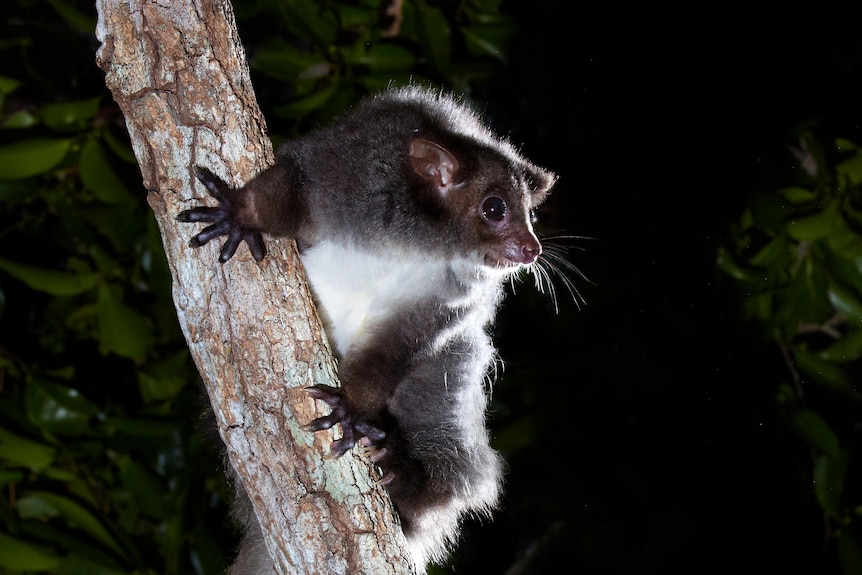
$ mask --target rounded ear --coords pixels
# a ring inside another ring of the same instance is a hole
[[[534,165],[530,164],[525,171],[527,178],[527,185],[532,205],[537,206],[543,202],[558,179],[557,175],[550,171]]]
[[[454,177],[459,168],[459,162],[451,152],[439,145],[429,140],[419,138],[411,141],[409,155],[412,168],[419,176],[434,183],[440,192],[446,192],[454,182]]]

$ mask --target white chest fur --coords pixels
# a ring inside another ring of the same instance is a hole
[[[318,305],[330,343],[338,355],[343,357],[352,343],[367,329],[402,309],[406,305],[437,293],[445,288],[449,271],[449,262],[440,258],[430,258],[427,253],[415,252],[405,253],[369,252],[338,244],[321,242],[302,253],[302,260]]]

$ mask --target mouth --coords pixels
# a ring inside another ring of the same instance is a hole
[[[489,252],[485,254],[484,261],[485,265],[491,267],[508,271],[531,266],[537,261],[541,250],[514,249],[501,252]]]
[[[530,262],[524,262],[518,261],[505,257],[501,258],[493,254],[486,254],[484,261],[484,266],[497,270],[507,272],[514,271],[531,265],[536,261]]]

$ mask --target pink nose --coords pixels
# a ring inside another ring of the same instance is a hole
[[[541,246],[538,242],[534,244],[526,245],[522,246],[522,256],[521,263],[526,264],[531,264],[535,262],[538,257],[541,253]]]

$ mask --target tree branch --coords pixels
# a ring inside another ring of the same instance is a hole
[[[230,462],[247,491],[279,573],[320,573],[322,565],[330,573],[410,573],[402,535],[383,491],[370,480],[368,463],[349,454],[340,460],[324,460],[331,434],[305,432],[300,426],[318,415],[314,401],[304,393],[304,386],[335,381],[335,370],[292,242],[268,238],[269,256],[258,265],[244,247],[224,266],[217,263],[218,241],[194,250],[186,244],[194,229],[185,223],[181,229],[173,217],[182,210],[199,204],[205,193],[195,180],[193,166],[206,166],[230,183],[241,184],[274,160],[264,120],[256,103],[230,5],[220,0],[157,2],[146,0],[97,0],[99,49],[96,60],[106,74],[106,82],[124,114],[150,203],[158,222],[174,282],[173,293],[179,321],[214,408]]]

